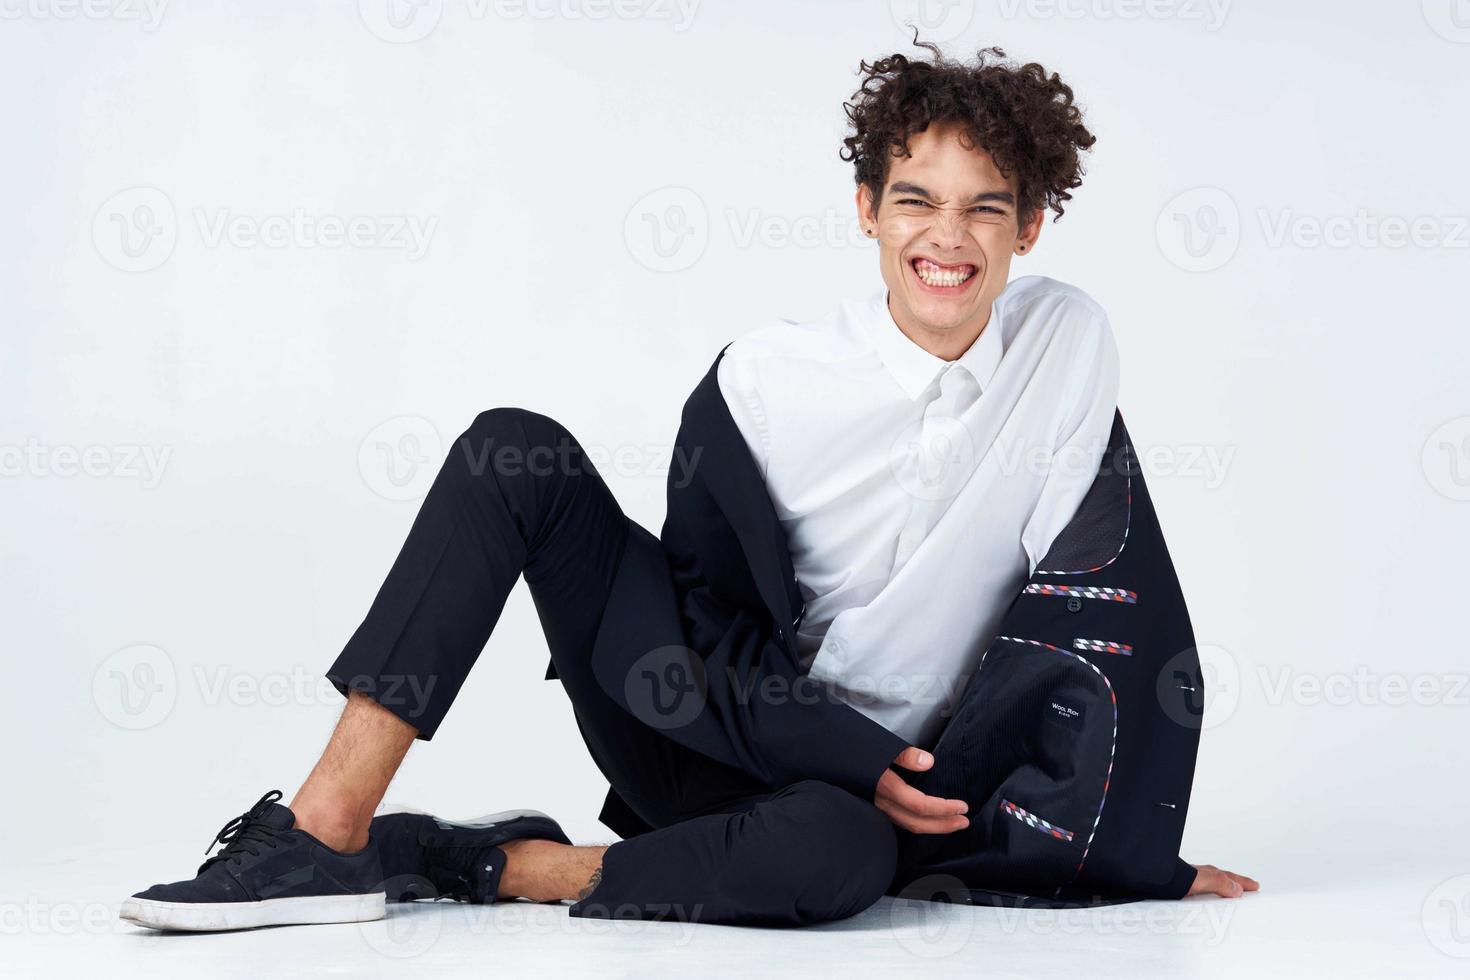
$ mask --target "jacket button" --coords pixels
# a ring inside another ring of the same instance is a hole
[[[1083,607],[1083,600],[1075,596],[1068,597],[1066,606],[1069,612],[1076,613],[1080,612]]]

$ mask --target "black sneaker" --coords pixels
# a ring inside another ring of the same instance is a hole
[[[443,898],[483,905],[496,900],[506,856],[498,845],[521,839],[542,839],[571,844],[559,825],[546,814],[531,810],[508,811],[465,822],[449,822],[418,810],[382,811],[371,823],[370,835],[377,846],[386,882],[387,901],[396,902]]]
[[[122,902],[120,918],[155,930],[222,931],[277,925],[353,922],[380,919],[386,915],[383,877],[374,843],[355,853],[345,854],[331,849],[303,830],[292,829],[296,819],[290,809],[278,803],[281,791],[267,793],[250,810],[226,824],[209,847],[222,843],[221,849],[206,860],[192,880],[154,886]]]

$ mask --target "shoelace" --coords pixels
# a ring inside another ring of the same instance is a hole
[[[257,822],[270,806],[284,797],[280,790],[272,790],[263,796],[257,803],[244,813],[227,822],[206,849],[206,855],[216,844],[223,845],[220,850],[208,858],[200,868],[200,873],[212,865],[223,860],[233,860],[237,862],[246,853],[255,856],[259,854],[262,847],[274,848],[281,842],[284,831]]]

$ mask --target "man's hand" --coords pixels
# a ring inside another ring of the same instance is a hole
[[[1197,876],[1187,895],[1212,894],[1227,898],[1235,898],[1240,896],[1246,891],[1257,891],[1260,885],[1254,880],[1246,876],[1223,870],[1211,865],[1196,865]]]
[[[893,770],[883,772],[877,784],[874,803],[893,823],[913,833],[930,834],[950,833],[967,827],[970,823],[965,815],[968,807],[965,801],[928,796],[907,783]],[[933,755],[916,747],[908,747],[898,756],[893,765],[912,771],[925,771],[933,766]]]

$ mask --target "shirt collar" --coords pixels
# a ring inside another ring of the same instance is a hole
[[[910,399],[916,399],[951,363],[928,352],[908,338],[896,324],[888,307],[886,290],[878,290],[866,307],[865,327],[874,349],[887,369]],[[983,391],[988,387],[1004,353],[999,305],[994,303],[989,320],[978,338],[955,362],[967,370]]]

